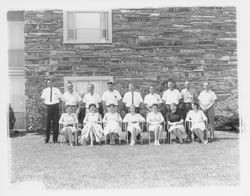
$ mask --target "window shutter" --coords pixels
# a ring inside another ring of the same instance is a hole
[[[75,20],[75,13],[73,12],[67,12],[67,31],[68,35],[67,39],[70,40],[76,40],[76,35]]]
[[[101,35],[102,39],[109,40],[108,27],[108,12],[101,12],[100,17],[101,15]]]

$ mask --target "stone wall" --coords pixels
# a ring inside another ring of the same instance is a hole
[[[237,53],[236,30],[236,9],[232,7],[181,7],[183,8],[117,9],[112,10],[112,32],[113,40],[111,44],[63,44],[63,10],[24,11],[25,23],[25,53],[26,81],[27,109],[27,125],[40,124],[42,110],[41,103],[38,99],[44,86],[44,80],[48,73],[54,75],[56,79],[56,85],[63,93],[63,77],[75,75],[80,76],[103,75],[110,75],[114,76],[115,87],[124,95],[128,82],[133,81],[144,97],[147,92],[147,87],[151,84],[161,87],[161,83],[165,80],[172,78],[176,80],[178,89],[183,89],[183,82],[188,78],[199,93],[202,89],[202,81],[206,80],[210,82],[212,90],[217,94],[220,101],[225,100],[237,92]]]

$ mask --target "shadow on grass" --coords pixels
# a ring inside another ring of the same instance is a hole
[[[9,134],[9,137],[12,138],[20,137],[25,136],[28,134],[41,135],[45,135],[45,131],[44,130],[32,131],[23,131],[15,130],[11,130]]]
[[[25,131],[11,130],[9,134],[10,139],[11,138],[20,137],[27,135],[27,133],[29,132]]]

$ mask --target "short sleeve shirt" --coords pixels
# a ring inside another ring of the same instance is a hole
[[[181,99],[181,95],[179,91],[176,89],[174,89],[172,90],[169,89],[167,90],[163,93],[162,100],[164,100],[166,103],[167,104],[169,105],[173,103],[177,104],[179,103],[179,99]]]
[[[123,98],[123,101],[126,105],[126,107],[130,107],[132,104],[132,92],[130,91],[128,92],[126,92]],[[136,91],[133,91],[134,97],[134,105],[135,107],[139,107],[140,103],[144,102],[143,101],[142,97],[140,93]]]
[[[205,107],[207,107],[213,102],[217,99],[217,98],[216,94],[212,91],[211,90],[205,91],[205,90],[201,92],[198,98],[201,105]]]
[[[159,94],[153,93],[155,94],[150,94],[146,95],[144,99],[144,103],[148,105],[150,107],[154,104],[158,104],[162,103],[162,100]]]
[[[118,105],[118,101],[121,100],[121,96],[119,92],[115,90],[111,91],[107,91],[109,90],[105,91],[102,97],[102,101],[104,101],[106,105],[115,104],[113,105]]]
[[[79,94],[75,92],[69,93],[71,92],[65,92],[62,96],[62,101],[65,102],[65,105],[77,105],[77,103],[81,101],[81,98]]]
[[[90,93],[86,93],[88,94],[85,94],[83,98],[83,102],[86,104],[86,108],[88,108],[90,104],[95,104],[98,109],[99,107],[99,103],[101,102],[101,98],[100,97],[97,93],[94,93],[92,96]]]
[[[59,103],[59,99],[61,99],[62,95],[59,89],[55,87],[52,87],[52,93],[52,97],[49,95],[51,95],[51,89],[50,87],[46,87],[48,88],[43,89],[42,93],[41,98],[45,100],[45,104],[47,105],[51,105]],[[52,100],[50,100],[50,96],[52,98]]]

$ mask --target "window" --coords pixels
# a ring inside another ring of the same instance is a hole
[[[63,20],[64,28],[64,43],[112,43],[112,16],[111,11],[97,11],[89,12],[71,11],[68,11],[64,12],[64,22]]]

